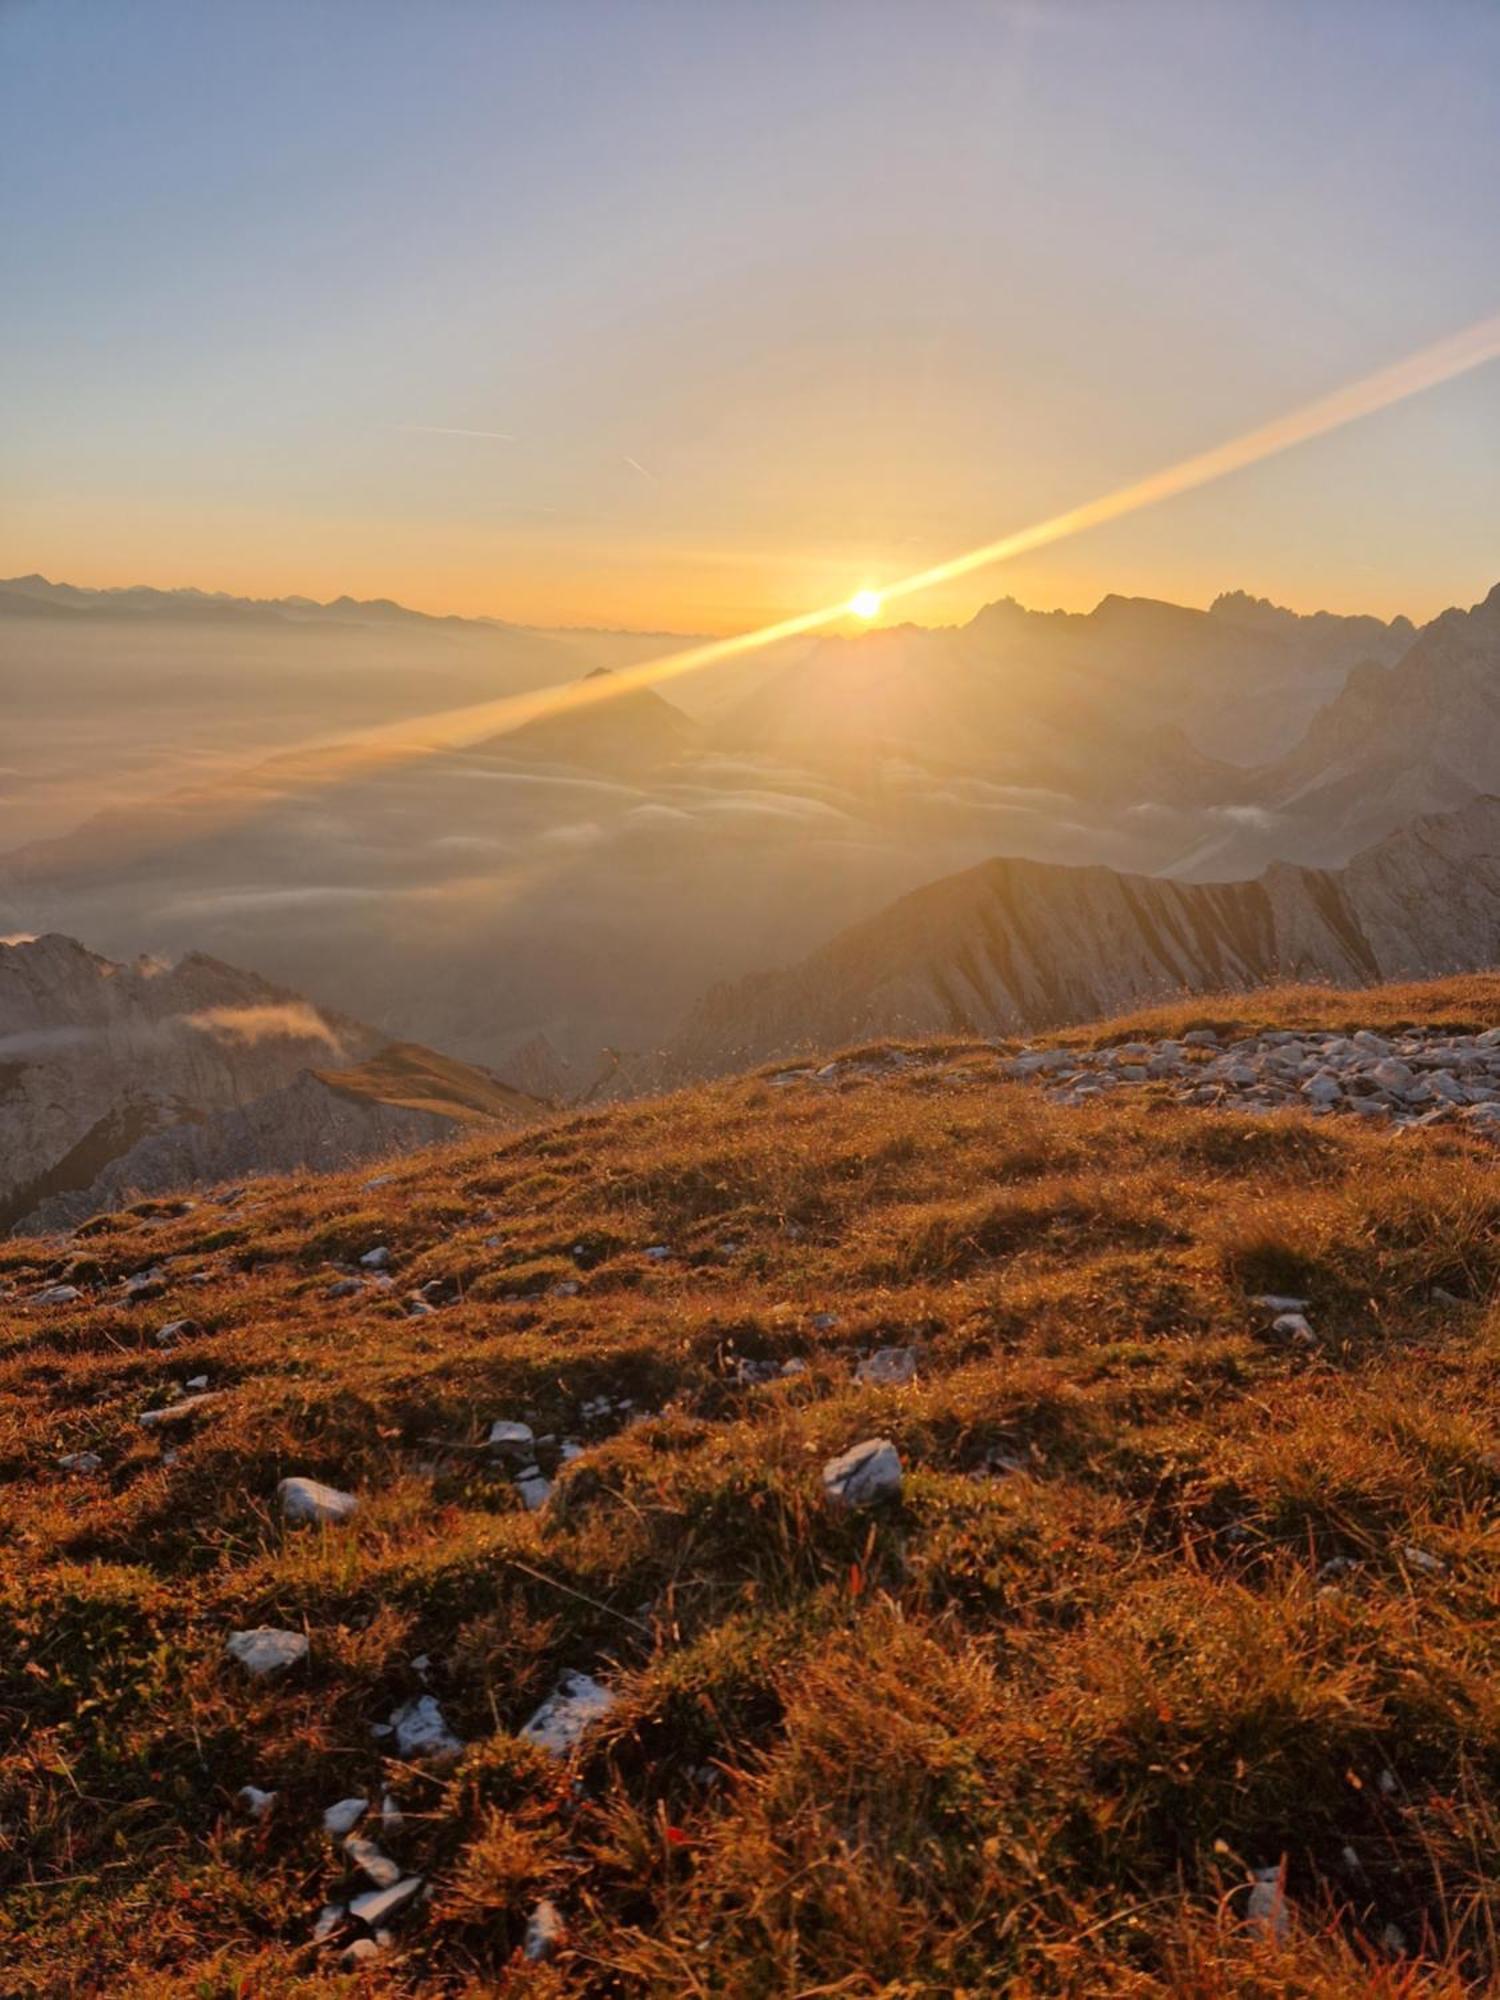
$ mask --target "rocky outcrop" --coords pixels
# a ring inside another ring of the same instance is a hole
[[[1486,798],[1455,814],[1422,820],[1333,872],[1276,864],[1254,882],[1190,884],[1087,868],[998,860],[932,884],[835,939],[797,967],[716,989],[700,1004],[670,1052],[675,1075],[717,1073],[799,1051],[833,1048],[873,1036],[955,1033],[1008,1034],[1104,1016],[1175,996],[1306,979],[1351,985],[1491,965],[1500,953],[1500,800]]]
[[[447,1137],[475,1120],[522,1124],[543,1108],[480,1071],[421,1050],[389,1045],[372,1027],[314,1008],[299,996],[211,958],[195,954],[170,967],[144,959],[131,966],[112,963],[65,936],[50,936],[0,945],[0,1228],[62,1228],[103,1206],[134,1196],[308,1165],[332,1167]]]
[[[1096,1048],[1029,1051],[1001,1060],[1002,1075],[1042,1086],[1055,1100],[1077,1106],[1129,1089],[1150,1089],[1189,1106],[1259,1112],[1296,1107],[1319,1115],[1341,1112],[1400,1128],[1451,1124],[1490,1142],[1500,1137],[1500,1030],[1468,1031],[1415,1026],[1382,1036],[1364,1028],[1351,1035],[1328,1031],[1267,1030],[1229,1039],[1201,1026],[1180,1040],[1158,1037]]]
[[[1500,589],[1500,584],[1468,611],[1448,610],[1427,626],[1395,666],[1364,666],[1350,675],[1341,693],[1318,715],[1295,750],[1259,775],[1257,790],[1265,804],[1316,830],[1322,841],[1342,840],[1346,846],[1375,837],[1414,815],[1455,809],[1471,798],[1495,791],[1500,770]]]
[[[144,1135],[110,1161],[86,1186],[41,1198],[24,1219],[27,1230],[44,1232],[69,1228],[91,1215],[144,1195],[241,1179],[247,1174],[287,1172],[307,1168],[332,1171],[360,1161],[439,1142],[460,1130],[458,1119],[432,1111],[342,1095],[330,1080],[308,1071],[292,1083],[242,1106]]]

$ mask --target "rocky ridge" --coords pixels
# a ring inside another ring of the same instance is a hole
[[[785,1055],[892,1035],[1024,1033],[1109,1016],[1156,1000],[1310,980],[1349,986],[1484,967],[1500,953],[1500,800],[1482,797],[1459,812],[1431,816],[1378,843],[1335,872],[1275,863],[1254,881],[1206,884],[1008,859],[985,863],[906,896],[793,967],[713,990],[690,1017],[670,1051],[674,1075],[714,1074]]]
[[[1500,1140],[1500,1030],[1465,1035],[1414,1027],[1385,1037],[1363,1028],[1350,1035],[1277,1029],[1224,1041],[1211,1029],[1192,1030],[1182,1037],[1130,1041],[1098,1050],[1028,1050],[1001,1060],[1002,1076],[1042,1084],[1057,1101],[1078,1106],[1122,1089],[1156,1084],[1175,1102],[1208,1108],[1265,1111],[1296,1107],[1319,1115],[1339,1111],[1400,1127],[1460,1124],[1483,1137]]]
[[[58,1229],[130,1197],[313,1165],[325,1168],[435,1142],[479,1119],[518,1125],[542,1114],[543,1107],[478,1070],[415,1048],[393,1044],[366,1024],[312,1007],[298,994],[200,953],[169,966],[146,958],[125,966],[101,957],[70,938],[51,935],[0,944],[0,1228]]]
[[[1416,1027],[1381,1035],[1365,1028],[1348,1035],[1314,1029],[1270,1029],[1224,1039],[1212,1028],[1191,1029],[1179,1037],[1151,1036],[1095,1048],[1026,1046],[997,1054],[993,1071],[954,1058],[950,1050],[883,1049],[775,1071],[765,1079],[771,1088],[834,1090],[872,1084],[892,1076],[949,1089],[992,1078],[1039,1086],[1056,1103],[1078,1107],[1135,1089],[1181,1105],[1211,1110],[1267,1113],[1291,1109],[1318,1115],[1345,1113],[1401,1130],[1453,1124],[1480,1138],[1500,1141],[1500,1030],[1466,1033]]]

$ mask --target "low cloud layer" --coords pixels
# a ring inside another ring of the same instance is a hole
[[[224,1007],[212,1008],[181,1017],[183,1025],[224,1042],[248,1046],[272,1039],[308,1040],[320,1043],[336,1054],[342,1053],[342,1044],[327,1023],[311,1006],[301,1003],[259,1005],[240,1008]]]

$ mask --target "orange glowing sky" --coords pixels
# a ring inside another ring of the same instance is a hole
[[[1500,136],[1487,82],[1500,70],[1500,13],[1382,5],[1057,7],[951,0],[941,27],[917,4],[682,7],[673,0],[488,10],[263,6],[226,13],[157,0],[115,14],[66,1],[0,13],[0,106],[18,294],[0,331],[0,566],[102,586],[146,582],[259,594],[388,596],[430,611],[719,635],[759,627],[932,567],[1175,467],[1486,320],[1500,257]],[[1109,589],[1199,603],[1239,585],[1297,607],[1425,615],[1478,597],[1500,574],[1500,369],[1480,366],[1190,491],[912,592],[880,615],[957,622],[993,596],[1085,609]]]

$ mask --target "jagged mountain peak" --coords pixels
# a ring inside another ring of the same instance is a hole
[[[999,857],[916,890],[839,935],[796,967],[715,989],[702,1001],[671,1051],[675,1075],[714,1073],[805,1050],[831,1049],[877,1035],[1022,1032],[1089,1019],[1157,1000],[1307,978],[1345,985],[1490,965],[1500,951],[1500,798],[1485,796],[1454,813],[1431,816],[1360,853],[1340,872],[1277,864],[1255,880],[1186,883],[1089,867]]]

